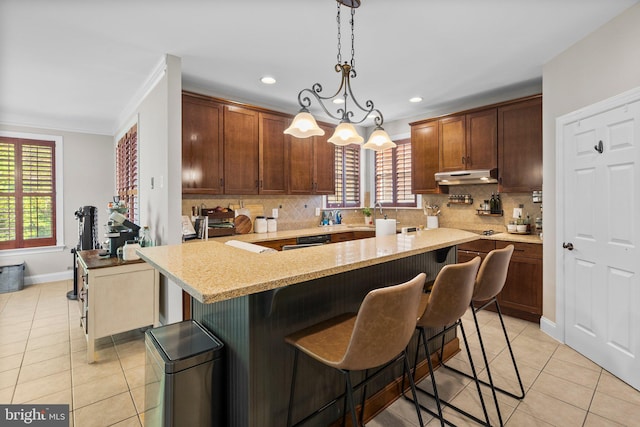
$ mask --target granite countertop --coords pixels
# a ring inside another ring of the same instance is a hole
[[[186,244],[141,248],[136,251],[143,259],[202,303],[211,303],[287,286],[321,277],[353,270],[443,248],[478,239],[478,235],[467,231],[443,228],[379,237],[363,239],[280,252],[254,253],[226,245],[222,241],[234,239],[250,242],[290,238],[299,236],[328,233],[330,229],[336,232],[371,228],[341,226],[260,234],[230,236],[226,239],[217,238]],[[271,238],[265,240],[265,234]]]

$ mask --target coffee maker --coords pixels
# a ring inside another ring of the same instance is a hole
[[[127,241],[136,240],[138,239],[140,227],[127,219],[124,215],[116,211],[112,211],[109,217],[109,220],[107,224],[105,236],[109,239],[109,257],[116,257],[118,248],[122,247]]]

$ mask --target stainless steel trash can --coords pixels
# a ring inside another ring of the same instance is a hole
[[[24,287],[24,277],[25,261],[18,261],[8,262],[4,261],[0,263],[0,293],[14,292],[22,290]]]
[[[222,360],[223,344],[214,336],[197,322],[190,320],[147,330],[145,334],[146,355],[145,378],[145,426],[223,426],[225,421],[225,407],[223,390],[224,372]]]

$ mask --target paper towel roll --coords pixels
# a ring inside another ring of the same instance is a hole
[[[376,237],[379,236],[393,235],[396,234],[396,219],[376,219],[375,228],[375,233]]]
[[[228,240],[226,244],[237,248],[249,251],[254,253],[277,252],[275,249],[265,247],[245,242],[234,240]]]

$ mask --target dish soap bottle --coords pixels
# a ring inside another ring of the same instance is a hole
[[[149,228],[148,226],[144,226],[141,232],[140,238],[139,242],[141,247],[149,247],[154,246],[153,241],[151,237]]]

